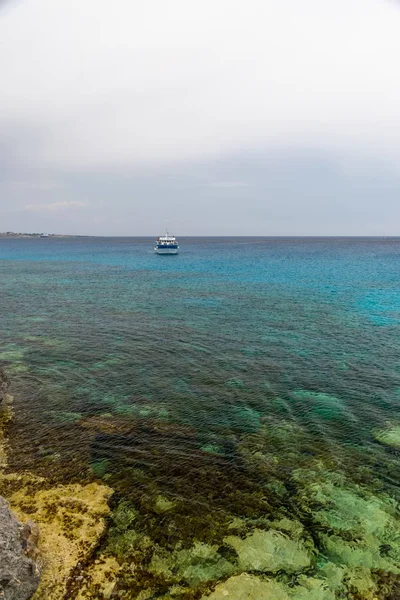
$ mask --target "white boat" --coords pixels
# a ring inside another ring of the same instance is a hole
[[[156,245],[154,249],[157,254],[177,254],[179,250],[179,246],[175,236],[171,236],[166,232],[165,236],[160,236],[156,241]]]
[[[41,235],[40,233],[40,238],[48,238],[49,236],[49,234],[47,233],[42,233]]]

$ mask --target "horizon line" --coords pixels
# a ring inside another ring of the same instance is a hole
[[[199,234],[179,235],[180,238],[241,238],[245,239],[254,238],[326,238],[332,239],[339,238],[343,239],[362,238],[385,239],[393,238],[395,239],[400,238],[400,232],[398,235],[368,234],[314,234],[263,234],[247,235],[225,234],[215,234],[207,235]],[[107,234],[81,234],[59,233],[50,233],[47,237],[104,238],[136,238],[145,239],[149,238],[153,239],[154,234],[148,235]],[[0,238],[31,237],[38,237],[46,232],[0,232]]]

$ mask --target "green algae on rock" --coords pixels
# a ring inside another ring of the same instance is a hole
[[[299,584],[292,588],[288,588],[288,594],[291,600],[335,600],[336,596],[334,592],[328,588],[325,582],[319,579],[302,575],[298,579]]]
[[[6,500],[0,495],[0,597],[10,599],[28,600],[37,588],[40,577],[40,569],[37,563],[37,549],[36,545],[38,534],[37,527],[31,520],[23,527],[11,510]],[[12,418],[12,411],[11,407],[13,399],[8,393],[9,381],[3,370],[0,367],[0,480],[3,475],[3,471],[7,467],[8,449],[6,434],[6,429]]]
[[[284,586],[279,583],[269,579],[265,580],[259,578],[253,575],[247,574],[242,574],[230,578],[225,582],[218,584],[213,592],[207,596],[203,596],[201,600],[290,600]]]
[[[35,600],[59,600],[72,597],[71,593],[74,584],[79,586],[79,578],[74,580],[73,574],[92,554],[105,530],[105,517],[109,513],[108,500],[113,490],[96,483],[86,485],[76,484],[52,486],[47,480],[27,472],[21,473],[7,473],[4,469],[7,465],[7,447],[3,429],[12,418],[11,405],[12,398],[7,393],[9,383],[0,368],[0,486],[2,493],[6,493],[11,507],[22,523],[27,523],[26,527],[31,528],[31,518],[39,527],[39,543],[34,557],[39,559],[41,570],[41,581],[34,596]],[[103,577],[97,572],[93,577],[97,584]],[[31,542],[27,539],[26,543],[28,549]]]
[[[114,592],[116,588],[120,566],[114,557],[106,557],[100,554],[94,561],[80,576],[77,594],[73,600],[86,600],[90,599],[97,600],[107,600],[113,597],[115,598]]]
[[[195,587],[204,582],[212,582],[227,576],[235,572],[235,567],[218,553],[218,547],[208,545],[200,542],[196,542],[191,548],[169,553],[164,551],[162,555],[154,553],[149,567],[149,571],[155,574],[164,575],[165,579],[176,582],[186,582],[190,586]]]
[[[175,563],[177,572],[182,579],[192,586],[196,586],[203,582],[215,581],[233,573],[235,569],[233,565],[219,554],[217,545],[213,546],[199,542],[196,542],[190,549],[178,551],[175,556]]]
[[[300,572],[311,565],[312,558],[309,551],[302,542],[293,540],[279,531],[270,530],[266,531],[256,529],[253,533],[243,538],[233,536],[229,536],[224,539],[225,543],[233,548],[237,552],[238,558],[238,566],[240,571],[257,571],[271,573],[275,573],[278,571],[284,571],[288,573],[293,573]]]
[[[13,398],[9,395],[4,392],[4,393],[0,399],[0,469],[7,467],[7,442],[5,434],[5,431],[9,422],[11,421],[12,417],[12,406]],[[0,384],[1,382],[1,373],[0,371]]]
[[[291,587],[275,580],[268,578],[262,578],[248,573],[244,573],[230,578],[226,581],[218,584],[213,592],[208,596],[203,596],[201,600],[335,600],[335,594],[326,587],[323,581],[312,578],[299,578],[300,585],[296,585]]]
[[[107,552],[119,556],[120,572],[120,598],[131,599],[129,589],[138,594],[142,592],[149,598],[180,598],[197,600],[199,593],[208,594],[211,588],[226,577],[241,582],[240,575],[247,572],[267,574],[272,582],[280,585],[280,592],[293,600],[330,600],[353,597],[359,600],[372,600],[379,590],[375,571],[396,574],[397,552],[392,548],[390,529],[397,530],[395,506],[389,497],[377,496],[366,488],[347,481],[342,474],[326,469],[324,462],[306,457],[303,463],[310,467],[285,473],[283,496],[270,490],[271,480],[279,475],[279,470],[288,458],[284,456],[275,461],[265,454],[274,435],[264,435],[267,430],[265,424],[261,432],[244,436],[240,449],[244,459],[263,480],[264,495],[268,494],[268,502],[277,497],[277,508],[269,509],[266,502],[250,513],[240,510],[232,514],[210,510],[209,519],[219,525],[212,538],[197,538],[192,527],[187,531],[180,527],[181,517],[189,509],[192,526],[193,522],[192,510],[179,498],[178,505],[163,513],[156,510],[157,497],[165,495],[156,485],[145,502],[139,498],[128,508],[128,518],[118,527],[118,508],[115,512],[115,526],[110,532]],[[353,553],[360,528],[361,536],[358,551],[363,558],[357,561]],[[251,451],[249,440],[255,443],[256,457]],[[361,565],[368,554],[367,567]],[[134,581],[133,568],[139,578]],[[376,549],[384,556],[379,559]],[[265,583],[265,576],[258,579]]]
[[[390,572],[400,572],[400,522],[396,516],[396,506],[392,499],[388,498],[384,500],[370,494],[364,495],[362,490],[341,489],[328,483],[318,490],[314,497],[317,501],[324,505],[323,509],[316,511],[315,520],[330,533],[321,534],[321,539],[328,556],[351,567],[360,567],[372,569],[378,569]],[[332,535],[332,531],[337,533]]]
[[[300,540],[304,536],[305,530],[304,525],[297,520],[292,520],[286,517],[285,517],[278,520],[272,521],[270,525],[272,529],[276,529],[285,533],[295,540]]]
[[[337,595],[327,587],[326,583],[322,580],[311,577],[299,576],[297,585],[291,586],[270,578],[263,578],[252,574],[244,573],[229,578],[224,582],[218,584],[210,595],[203,595],[201,600],[337,600],[340,598],[353,598],[346,593]],[[371,596],[357,596],[357,598],[367,598],[370,600],[377,600]]]
[[[317,567],[317,576],[325,580],[329,588],[342,593],[344,587],[358,598],[367,599],[373,598],[378,590],[376,573],[400,574],[400,520],[397,513],[397,503],[390,497],[382,493],[378,496],[369,490],[350,482],[341,474],[321,470],[297,470],[293,475],[299,490],[297,500],[301,502],[302,510],[306,514],[321,552],[328,562]]]
[[[372,433],[375,440],[383,444],[396,448],[400,448],[400,425],[392,425],[388,424],[386,428],[374,430]]]
[[[0,367],[0,408],[2,405],[2,403],[7,393],[7,391],[9,386],[9,382],[8,378],[3,370]]]
[[[105,518],[109,511],[108,500],[112,492],[108,487],[94,483],[86,485],[74,484],[47,489],[43,479],[25,476],[21,481],[22,485],[10,496],[10,504],[22,522],[32,518],[40,527],[39,549],[43,566],[41,581],[34,600],[58,600],[73,597],[72,590],[80,587],[80,573],[76,573],[77,578],[73,578],[78,565],[83,565],[93,552],[105,530]]]
[[[305,390],[297,390],[292,393],[293,401],[300,401],[303,405],[303,410],[308,413],[313,417],[321,417],[330,420],[345,417],[349,418],[348,410],[345,403],[342,399],[324,393]]]
[[[173,501],[161,495],[158,495],[155,501],[154,505],[154,509],[156,513],[161,514],[165,513],[171,510],[176,506],[176,502]]]
[[[51,419],[57,422],[64,423],[74,423],[78,421],[82,418],[82,414],[78,413],[63,411],[56,411],[52,410],[45,413]]]

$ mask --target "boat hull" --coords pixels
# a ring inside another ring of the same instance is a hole
[[[178,247],[156,247],[154,251],[158,254],[173,255],[178,253]]]

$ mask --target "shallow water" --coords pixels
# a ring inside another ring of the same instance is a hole
[[[117,491],[117,501],[129,501],[142,516],[141,527],[157,545],[191,544],[195,540],[218,544],[226,533],[226,524],[234,517],[254,520],[287,513],[304,520],[294,499],[293,470],[308,468],[312,479],[316,463],[344,476],[346,480],[397,500],[400,471],[397,450],[377,442],[374,431],[399,422],[400,380],[400,239],[182,238],[179,256],[155,256],[150,238],[0,239],[0,363],[12,377],[16,400],[15,419],[10,431],[13,450],[9,468],[28,468],[63,481],[101,478]],[[159,496],[179,504],[179,513],[167,519],[155,507]]]

